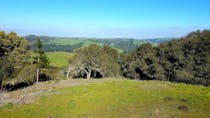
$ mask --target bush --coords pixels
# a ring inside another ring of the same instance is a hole
[[[190,83],[192,82],[194,76],[193,75],[193,74],[186,70],[177,70],[175,73],[175,80],[179,82],[183,82]]]
[[[9,90],[14,90],[16,89],[25,87],[33,84],[35,80],[36,74],[36,66],[34,65],[26,65],[19,71],[21,72],[17,73],[17,76],[13,78],[7,79],[3,84],[4,87]]]
[[[24,82],[25,83],[31,84],[35,81],[36,75],[36,66],[34,65],[26,65],[19,73],[15,79],[16,81],[16,83]]]

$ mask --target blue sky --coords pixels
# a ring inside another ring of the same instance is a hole
[[[179,37],[185,35],[191,31],[199,29],[206,29],[210,28],[210,0],[1,0],[0,7],[0,30],[13,31],[17,32],[20,35],[27,35],[31,34],[57,36],[80,37],[94,37],[109,38],[113,37],[134,38],[143,38],[166,37]]]

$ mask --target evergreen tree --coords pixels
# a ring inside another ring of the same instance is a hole
[[[37,73],[36,77],[37,75],[36,80],[37,84],[39,81],[39,76],[41,68],[44,68],[48,66],[50,62],[49,61],[49,60],[44,52],[42,48],[43,48],[42,45],[42,44],[39,38],[38,38],[35,43],[35,48],[34,53],[35,51],[34,63],[38,64],[37,65]]]

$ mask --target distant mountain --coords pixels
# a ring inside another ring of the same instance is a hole
[[[38,37],[42,41],[44,50],[49,52],[54,51],[63,51],[72,52],[74,49],[91,44],[106,45],[113,46],[111,47],[116,48],[121,52],[122,52],[126,53],[131,51],[138,47],[140,45],[144,43],[150,43],[154,45],[157,45],[161,43],[169,41],[172,38],[163,38],[145,39],[137,39],[119,38],[105,38],[101,39],[97,38],[78,38],[60,37],[55,37],[43,36],[29,35],[24,37],[29,41],[30,45],[30,46],[33,50],[35,41]]]

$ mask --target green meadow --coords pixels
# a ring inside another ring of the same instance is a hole
[[[102,79],[102,82],[96,83],[92,80],[85,80],[89,84],[60,88],[55,88],[51,91],[41,96],[34,102],[29,104],[13,105],[8,104],[3,106],[0,110],[0,117],[4,115],[4,118],[60,118],[146,118],[153,117],[164,118],[206,118],[210,116],[210,88],[208,87],[193,85],[189,85],[177,83],[173,83],[161,81],[136,81],[120,79]]]
[[[68,66],[68,61],[73,55],[73,53],[65,52],[48,52],[46,53],[48,58],[49,58],[50,64],[50,66],[55,67],[64,67]]]
[[[44,42],[44,44],[49,44],[62,45],[74,45],[82,43],[85,43],[89,42],[85,39],[79,38],[73,39],[75,38],[70,39],[66,38],[61,38],[58,40],[51,40],[47,42]]]

